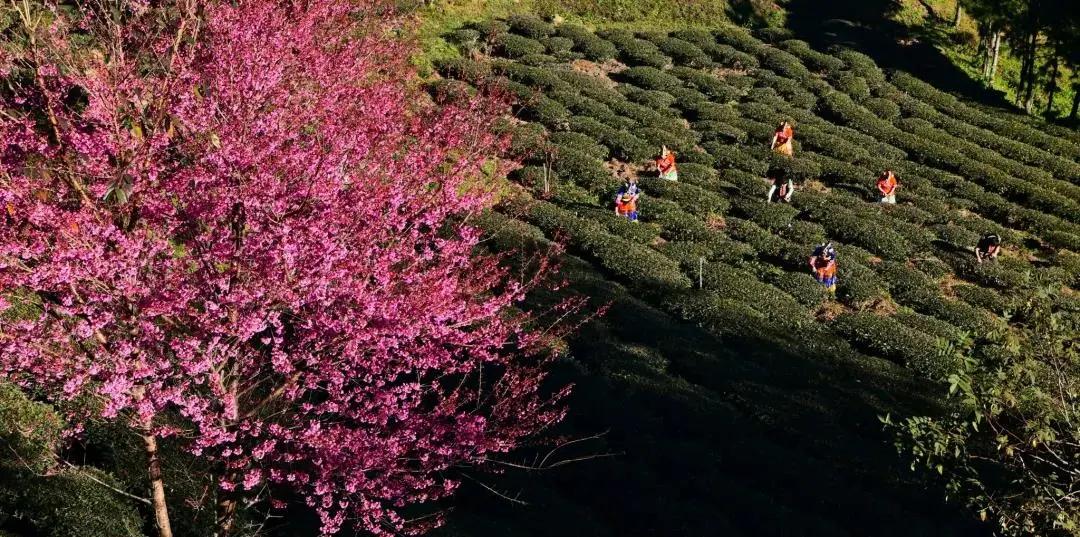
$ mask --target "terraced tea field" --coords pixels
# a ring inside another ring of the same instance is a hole
[[[989,532],[955,505],[945,505],[940,489],[920,483],[894,451],[877,415],[941,411],[944,378],[957,364],[940,346],[1011,329],[1021,304],[1039,289],[1050,289],[1059,309],[1080,314],[1076,287],[1080,268],[1080,135],[969,105],[903,72],[882,72],[869,57],[851,50],[818,51],[776,29],[753,35],[735,27],[662,33],[598,32],[523,16],[461,28],[452,35],[464,57],[442,62],[432,90],[438,99],[459,99],[479,86],[500,88],[516,97],[512,154],[526,165],[511,176],[517,187],[484,222],[495,248],[530,250],[558,237],[570,247],[562,270],[572,288],[612,307],[573,341],[564,375],[578,384],[566,429],[576,435],[611,430],[583,451],[618,454],[559,470],[497,479],[499,490],[522,488],[531,508],[501,501],[477,488],[475,516],[467,504],[445,534],[598,535],[947,535]],[[839,286],[833,298],[808,274],[807,259],[815,244],[833,240],[839,253]],[[613,195],[626,174],[638,174],[643,192],[638,225],[614,215]],[[766,176],[779,171],[792,176],[799,187],[791,204],[765,204]],[[795,123],[795,159],[775,158],[767,148],[774,126],[783,119]],[[662,182],[648,166],[663,144],[678,154],[680,182]],[[876,204],[874,180],[886,168],[895,170],[901,183],[896,206]],[[972,250],[982,233],[1001,235],[1005,251],[994,263],[976,264]]]

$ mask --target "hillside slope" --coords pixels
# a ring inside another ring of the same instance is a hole
[[[528,165],[514,175],[520,193],[501,207],[494,230],[512,228],[529,242],[561,235],[582,261],[571,259],[566,272],[575,288],[601,302],[615,301],[611,312],[572,343],[579,385],[568,430],[583,435],[611,427],[604,449],[624,456],[582,463],[579,468],[496,482],[540,495],[533,508],[506,507],[504,517],[490,515],[495,496],[478,494],[486,514],[460,517],[448,533],[701,535],[711,523],[745,535],[912,534],[951,534],[979,531],[904,474],[876,420],[880,414],[926,412],[939,404],[940,380],[956,365],[940,345],[1009,330],[1010,313],[1038,288],[1052,288],[1062,310],[1080,311],[1074,287],[1080,274],[1080,147],[1074,139],[970,106],[903,72],[884,73],[869,57],[846,49],[823,53],[772,29],[754,36],[735,28],[635,34],[617,29],[594,34],[575,26],[519,17],[456,31],[452,37],[469,58],[442,61],[434,92],[441,99],[455,99],[477,86],[496,85],[518,97],[515,150]],[[805,272],[806,256],[822,240],[833,240],[841,253],[838,297],[830,298]],[[619,182],[611,170],[643,174],[642,224],[630,224],[611,214],[610,201]],[[766,151],[772,128],[782,118],[796,122],[796,160],[777,160]],[[765,175],[783,170],[801,185],[792,205],[765,205]],[[646,164],[662,143],[680,153],[680,183],[650,178]],[[897,170],[902,186],[897,207],[873,204],[873,180],[885,168]],[[996,232],[1006,240],[1006,253],[994,264],[976,264],[970,250],[982,233]],[[544,164],[551,158],[553,174],[543,188]]]

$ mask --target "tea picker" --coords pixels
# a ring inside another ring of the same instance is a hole
[[[632,177],[628,177],[626,181],[618,190],[615,199],[615,215],[627,218],[632,222],[638,222],[637,203],[641,195],[641,191],[637,184],[636,178]]]
[[[655,159],[656,169],[661,179],[676,181],[678,180],[678,174],[675,159],[675,153],[671,151],[665,146],[663,146],[660,156]]]
[[[810,267],[816,279],[831,293],[835,293],[837,280],[837,265],[836,261],[837,255],[832,243],[828,242],[820,245],[815,248],[809,260]]]
[[[1001,240],[998,235],[991,233],[982,237],[979,241],[975,249],[976,258],[979,263],[990,260],[996,259],[1000,252],[1001,246]]]

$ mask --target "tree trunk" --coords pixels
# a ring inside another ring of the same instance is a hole
[[[987,79],[990,66],[994,40],[996,36],[992,23],[984,28],[981,24],[978,32],[980,36],[979,47],[979,52],[982,57],[981,73],[983,81]]]
[[[988,79],[992,87],[995,78],[1000,56],[1000,51],[1003,38],[1003,34],[1000,32],[995,32],[992,54],[992,61],[991,61]]]
[[[217,531],[214,537],[226,537],[232,534],[234,528],[237,505],[237,501],[233,492],[219,490],[220,498],[217,505]]]
[[[959,27],[962,19],[963,14],[962,9],[962,5],[958,0],[956,6],[953,24],[954,27],[957,28]]]
[[[1037,39],[1037,32],[1033,31],[1031,35],[1029,46],[1028,75],[1028,79],[1025,87],[1024,108],[1029,114],[1032,110],[1034,101],[1034,92],[1036,85],[1036,61]]]
[[[165,496],[165,492],[157,441],[155,435],[147,433],[143,438],[148,459],[148,466],[152,497],[152,504],[159,537],[173,537]]]
[[[1001,32],[996,32],[994,38],[994,43],[992,55],[992,60],[989,75],[989,77],[991,84],[996,76],[996,73],[1000,56],[1000,51],[1003,35]]]
[[[1020,55],[1021,63],[1021,68],[1019,74],[1019,82],[1017,88],[1015,104],[1017,106],[1021,106],[1025,88],[1026,88],[1028,65],[1029,56],[1024,49]]]
[[[1047,89],[1048,93],[1048,99],[1045,113],[1048,117],[1053,112],[1054,98],[1058,88],[1057,81],[1059,70],[1059,60],[1056,54],[1052,58],[1052,64],[1050,78]]]

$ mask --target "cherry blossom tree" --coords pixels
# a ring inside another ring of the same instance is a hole
[[[56,402],[80,401],[73,423],[89,418],[119,420],[143,436],[150,466],[150,488],[160,536],[172,535],[156,444],[169,435],[217,467],[219,533],[233,531],[238,501],[266,488],[292,490],[320,514],[324,534],[334,534],[348,522],[379,535],[424,531],[440,520],[407,521],[403,508],[445,497],[458,485],[445,470],[459,464],[482,464],[561,419],[564,390],[542,387],[552,356],[539,320],[512,308],[538,280],[510,274],[497,257],[479,252],[480,233],[467,220],[490,202],[483,178],[499,171],[494,156],[504,144],[490,129],[503,107],[491,98],[437,108],[424,102],[409,66],[410,44],[396,35],[406,26],[383,1],[100,0],[72,9],[16,3],[23,40],[0,57],[7,86],[0,97],[0,307],[34,305],[34,312],[0,328],[0,369],[6,377]]]

